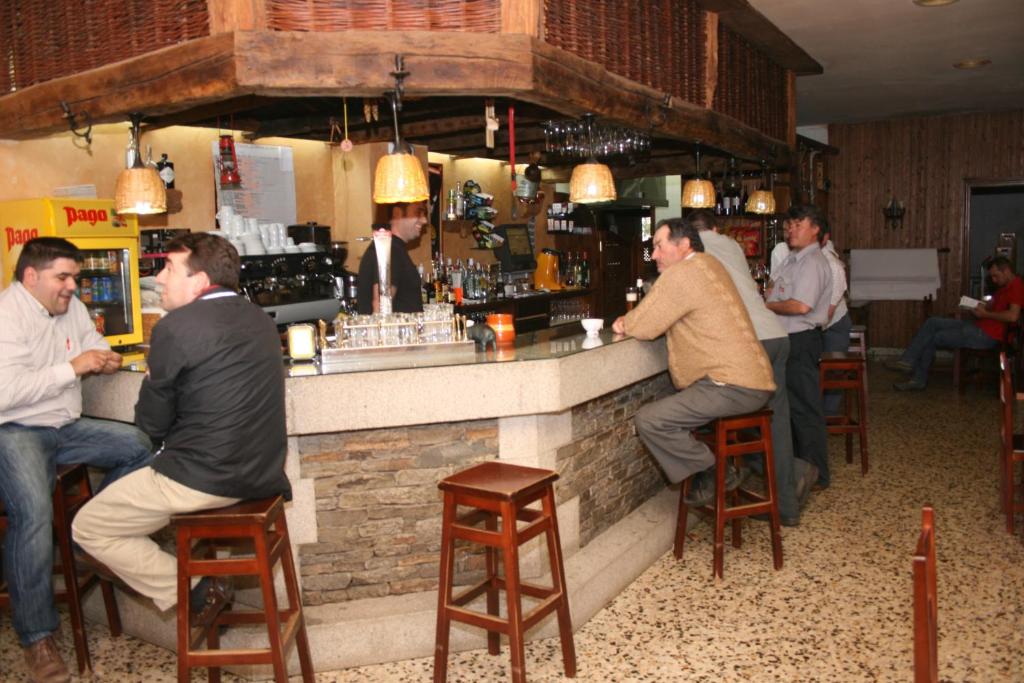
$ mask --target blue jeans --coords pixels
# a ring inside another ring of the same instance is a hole
[[[850,345],[850,334],[852,327],[852,322],[848,313],[829,327],[823,331],[823,352],[847,352]],[[831,390],[824,393],[823,408],[825,416],[838,415],[843,394],[841,390]]]
[[[918,331],[900,358],[913,366],[912,381],[922,385],[927,385],[928,373],[934,359],[937,348],[950,349],[964,348],[977,349],[991,349],[997,346],[998,342],[983,331],[972,321],[938,317],[930,317]]]
[[[11,598],[14,627],[23,646],[27,646],[51,634],[58,628],[59,620],[53,597],[53,580],[52,493],[54,489],[57,465],[83,463],[107,470],[101,487],[148,463],[152,457],[150,439],[132,425],[87,418],[82,418],[59,428],[26,426],[14,423],[0,424],[0,497],[8,518],[8,529],[4,540],[3,567]]]

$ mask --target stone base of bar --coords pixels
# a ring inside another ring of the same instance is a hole
[[[305,608],[314,666],[318,672],[384,662],[431,656],[434,650],[437,592],[432,590],[416,593]],[[587,544],[565,562],[574,629],[585,623],[672,546],[678,498],[678,489],[665,489]],[[171,650],[176,650],[175,614],[173,610],[162,614],[147,600],[118,592],[118,603],[125,632]],[[486,640],[482,630],[453,623],[450,646],[452,651],[485,648]],[[229,630],[221,640],[221,648],[265,647],[266,640],[261,631],[249,628]],[[93,591],[86,604],[87,617],[91,620],[106,622],[98,591]],[[530,640],[558,635],[553,615],[527,634]],[[230,667],[233,672],[258,680],[271,678],[270,671],[246,667]],[[298,673],[298,664],[293,652],[291,672]],[[243,591],[242,599],[250,597]]]

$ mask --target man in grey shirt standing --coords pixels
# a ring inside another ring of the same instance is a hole
[[[787,333],[775,314],[769,311],[750,273],[746,259],[738,243],[728,236],[719,234],[715,216],[707,210],[695,210],[686,217],[698,230],[706,252],[722,263],[733,282],[752,321],[757,337],[771,362],[776,388],[767,406],[773,411],[772,424],[772,440],[780,521],[785,526],[796,526],[799,522],[800,508],[818,476],[817,469],[807,462],[793,457],[793,451],[789,403],[786,386],[786,370],[790,344]]]
[[[815,465],[818,470],[817,486],[827,488],[830,483],[826,428],[819,382],[818,368],[823,346],[822,329],[828,319],[832,285],[831,269],[820,248],[820,241],[828,226],[822,212],[815,205],[791,206],[787,218],[787,241],[791,252],[774,273],[766,294],[767,308],[776,314],[789,335],[790,353],[787,365],[786,383],[789,400],[794,449],[797,456]]]

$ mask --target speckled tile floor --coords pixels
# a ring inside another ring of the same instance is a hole
[[[579,681],[596,683],[638,681],[819,681],[912,681],[911,556],[918,531],[921,505],[935,505],[937,522],[940,670],[942,681],[1024,682],[1024,542],[1007,534],[998,507],[996,462],[998,403],[994,393],[969,388],[966,398],[957,398],[946,375],[937,375],[926,393],[904,395],[888,388],[897,376],[872,366],[870,404],[871,473],[862,479],[857,466],[844,464],[841,439],[832,438],[833,485],[828,490],[815,493],[798,528],[784,529],[785,567],[773,572],[766,525],[746,525],[742,549],[726,548],[724,581],[711,579],[711,549],[707,526],[696,527],[682,563],[667,554],[575,634]],[[99,625],[89,629],[97,681],[174,681],[174,653],[127,637],[112,640]],[[318,674],[320,683],[431,681],[432,660],[417,660]],[[484,650],[451,655],[448,674],[451,682],[508,681],[507,650],[492,658]],[[563,681],[558,640],[550,639],[528,644],[526,658],[530,681]],[[22,656],[6,616],[0,617],[0,681],[23,681]],[[68,662],[74,660],[68,635],[63,646]],[[193,680],[206,680],[196,671]]]

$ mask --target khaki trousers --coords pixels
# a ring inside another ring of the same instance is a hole
[[[123,477],[105,488],[85,505],[75,517],[72,526],[73,538],[85,551],[104,564],[138,592],[151,598],[159,609],[166,610],[177,604],[177,558],[163,551],[148,535],[168,525],[171,515],[221,507],[237,503],[241,499],[210,495],[182,485],[164,476],[147,466]]]

